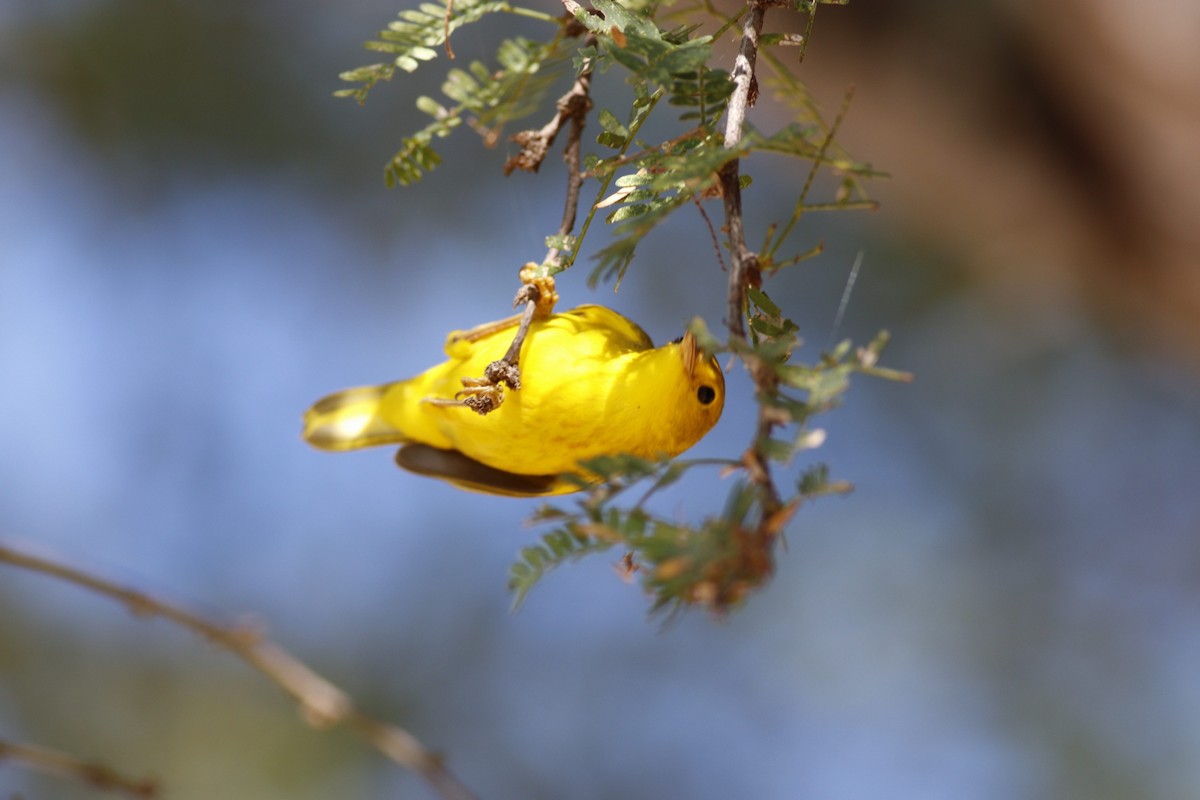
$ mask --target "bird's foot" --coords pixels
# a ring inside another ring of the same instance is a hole
[[[464,388],[455,395],[455,400],[482,415],[486,415],[500,406],[504,399],[503,389],[505,385],[514,390],[520,390],[520,372],[518,366],[504,359],[489,363],[482,378],[463,378],[462,383]]]

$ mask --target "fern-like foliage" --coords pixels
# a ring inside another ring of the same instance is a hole
[[[489,140],[507,123],[529,115],[542,106],[547,90],[560,76],[564,63],[565,46],[561,38],[542,44],[522,37],[503,41],[496,55],[500,69],[493,70],[476,60],[467,70],[451,69],[442,87],[442,93],[455,103],[447,107],[431,97],[418,97],[417,108],[432,117],[432,121],[422,129],[402,140],[401,147],[394,155],[384,171],[388,186],[412,184],[442,161],[432,144],[434,139],[444,137],[465,122]]]
[[[517,561],[510,567],[508,587],[513,593],[514,608],[521,605],[529,591],[553,568],[567,561],[576,560],[586,555],[607,551],[620,542],[619,538],[602,535],[603,528],[587,525],[552,507],[545,506],[534,516],[533,521],[538,522],[561,520],[561,526],[543,535],[537,544],[525,547],[520,552]],[[618,519],[614,517],[608,522],[619,523]]]
[[[575,19],[596,36],[602,51],[607,59],[623,67],[640,80],[647,80],[658,86],[670,87],[678,80],[677,76],[693,74],[704,67],[711,56],[712,36],[689,37],[691,30],[683,30],[670,34],[665,33],[648,17],[623,5],[615,0],[593,0],[592,6],[601,14],[578,13]]]
[[[807,14],[805,32],[763,30],[758,49],[759,80],[794,117],[774,130],[758,130],[746,122],[736,145],[726,147],[723,126],[735,83],[713,49],[716,38],[741,27],[746,9],[729,17],[708,0],[590,0],[590,9],[565,0],[572,13],[557,17],[497,0],[435,0],[405,12],[367,48],[389,54],[392,60],[342,74],[357,87],[338,92],[362,101],[376,83],[435,60],[453,32],[496,12],[517,14],[546,23],[545,36],[501,41],[492,67],[479,62],[449,70],[441,91],[446,99],[420,98],[416,105],[431,121],[405,138],[385,170],[389,185],[414,183],[441,161],[434,142],[466,124],[491,145],[507,123],[540,112],[552,122],[520,136],[550,139],[567,112],[586,115],[595,95],[566,95],[557,110],[547,97],[551,86],[574,70],[575,88],[617,74],[633,91],[627,112],[615,106],[591,109],[595,147],[583,154],[584,178],[594,182],[594,199],[582,203],[583,222],[578,229],[545,238],[559,270],[574,265],[597,215],[610,225],[611,241],[593,251],[596,263],[588,282],[622,281],[642,241],[679,209],[721,199],[736,160],[741,189],[749,188],[756,154],[769,153],[800,165],[797,196],[789,218],[761,221],[765,236],[741,291],[746,338],[738,334],[722,338],[695,319],[689,329],[709,353],[732,353],[754,376],[759,413],[757,432],[748,451],[737,459],[662,462],[619,456],[582,463],[581,470],[601,482],[579,481],[584,492],[574,506],[543,506],[534,519],[552,529],[521,552],[509,575],[517,603],[554,567],[593,553],[622,550],[624,572],[638,576],[659,610],[699,604],[721,612],[736,604],[772,574],[774,547],[797,508],[816,497],[850,490],[820,462],[798,470],[792,465],[822,443],[825,432],[813,426],[814,418],[836,406],[855,373],[907,381],[908,375],[877,366],[887,334],[860,348],[845,341],[811,365],[796,361],[800,328],[768,293],[770,273],[819,253],[819,243],[788,256],[782,248],[803,217],[811,211],[874,207],[864,184],[881,173],[851,157],[835,140],[849,101],[831,123],[826,119],[786,58],[803,49],[811,35],[816,5],[846,0],[794,0],[770,4],[770,15]],[[715,467],[734,473],[723,511],[693,524],[660,517],[647,508],[649,499],[694,469]],[[643,135],[648,119],[675,116],[672,132],[660,141]],[[785,488],[762,478],[772,470],[799,472]],[[670,19],[702,20],[713,25],[666,26]],[[818,172],[836,177],[831,197],[828,180],[815,181]],[[639,498],[629,503],[633,487],[643,487]]]
[[[391,80],[397,69],[410,73],[416,71],[422,63],[433,60],[438,54],[438,48],[446,46],[449,38],[455,31],[490,14],[501,13],[513,13],[548,20],[552,18],[542,12],[515,6],[503,0],[438,0],[438,2],[424,2],[414,9],[407,9],[399,13],[399,18],[378,34],[378,38],[365,43],[365,49],[388,54],[393,59],[389,62],[371,64],[341,73],[341,80],[361,85],[336,91],[335,96],[352,97],[363,103],[372,88],[381,81]]]
[[[802,504],[823,496],[850,492],[850,483],[831,479],[827,465],[817,463],[801,472],[781,509],[767,514],[757,489],[740,480],[732,483],[722,512],[692,525],[662,518],[647,510],[647,503],[657,492],[681,480],[689,471],[699,468],[736,469],[744,465],[734,460],[648,460],[630,456],[613,456],[582,462],[580,468],[603,479],[570,509],[545,504],[532,521],[553,526],[537,546],[526,548],[510,571],[510,586],[520,603],[540,579],[555,566],[591,553],[622,549],[624,570],[640,576],[643,587],[651,595],[653,611],[699,605],[722,612],[736,605],[770,576],[773,568],[772,552],[788,521]],[[752,342],[740,355],[776,375],[780,388],[762,401],[772,408],[782,434],[763,444],[769,459],[784,465],[821,444],[825,432],[811,425],[813,418],[835,408],[855,373],[897,380],[910,380],[907,374],[876,365],[888,338],[884,333],[862,349],[843,342],[810,367],[789,363],[792,350],[799,346],[798,327],[762,290],[750,290]],[[689,327],[702,347],[728,351],[698,318]],[[640,498],[630,506],[623,504],[635,487],[643,487]]]

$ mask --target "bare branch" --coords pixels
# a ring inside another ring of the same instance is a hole
[[[427,750],[413,735],[398,727],[374,719],[356,709],[348,695],[283,649],[266,639],[262,631],[250,624],[223,625],[144,592],[132,589],[52,559],[0,544],[0,562],[43,574],[78,585],[121,602],[137,616],[161,616],[232,652],[255,668],[297,701],[307,722],[318,728],[346,727],[394,762],[420,775],[438,795],[449,800],[469,800],[474,796],[445,766],[441,757]]]
[[[758,585],[773,572],[773,546],[796,507],[795,501],[784,505],[773,480],[765,447],[777,422],[770,407],[760,402],[754,439],[741,458],[748,480],[758,491],[761,515],[753,529],[741,529],[737,538],[739,571],[745,583],[738,583],[735,596],[728,598],[714,598],[714,608],[738,599],[748,585]],[[746,337],[746,287],[760,285],[761,279],[758,256],[746,246],[740,186],[739,160],[734,159],[719,172],[731,257],[728,284],[727,327],[732,345],[748,368],[759,396],[769,396],[775,392],[777,380],[774,370],[748,349]],[[747,109],[755,104],[758,92],[755,71],[759,41],[769,0],[749,0],[749,11],[743,24],[743,35],[731,77],[735,86],[728,105],[724,141],[726,148],[737,148],[742,140]]]
[[[755,69],[759,40],[765,17],[767,4],[758,0],[751,0],[749,13],[743,25],[743,36],[731,75],[735,87],[728,105],[724,143],[727,148],[734,148],[741,142],[747,109],[755,104],[758,93]]]
[[[487,366],[483,378],[465,378],[461,403],[485,416],[503,403],[503,384],[515,390],[520,390],[519,356],[533,319],[550,314],[558,297],[554,287],[553,274],[561,270],[562,248],[551,245],[541,265],[528,263],[519,273],[523,284],[514,301],[514,307],[524,305],[519,326],[505,355]],[[587,65],[577,77],[570,90],[558,100],[554,117],[540,129],[523,131],[511,137],[523,148],[503,166],[506,175],[517,169],[536,172],[565,123],[571,123],[563,157],[567,168],[567,186],[562,219],[558,233],[559,241],[568,236],[575,227],[580,192],[584,178],[581,168],[581,141],[586,118],[592,107],[591,96],[592,69]],[[594,44],[596,38],[589,36],[585,44]]]
[[[504,174],[509,175],[515,169],[536,173],[561,129],[570,120],[573,128],[582,129],[582,123],[591,107],[590,91],[592,71],[586,67],[576,79],[572,86],[556,103],[556,113],[542,128],[520,131],[509,138],[521,147],[520,151],[506,161],[503,168]],[[589,37],[588,43],[594,43],[594,37]]]
[[[581,152],[582,132],[592,105],[590,94],[592,71],[589,65],[581,72],[571,90],[559,103],[560,114],[567,111],[571,125],[564,153],[564,160],[567,170],[567,187],[563,215],[558,233],[560,238],[568,236],[574,228],[577,215],[579,195],[584,178],[581,168]],[[561,249],[550,247],[542,263],[553,269],[560,266]],[[592,45],[596,39],[590,36],[585,45]]]
[[[82,760],[71,755],[45,748],[0,740],[0,762],[10,761],[39,772],[63,776],[101,791],[116,792],[132,798],[156,798],[160,796],[158,782],[152,779],[137,780],[124,777],[112,769],[102,764]]]
[[[740,188],[739,160],[734,159],[721,170],[720,178],[731,251],[731,269],[729,275],[728,317],[726,321],[731,337],[743,343],[746,335],[744,322],[745,290],[748,282],[757,282],[757,257],[746,247]],[[764,21],[766,5],[758,0],[751,0],[749,13],[743,27],[743,36],[731,75],[735,87],[728,104],[724,143],[727,148],[735,148],[742,142],[746,110],[757,98],[757,83],[755,71],[759,38]]]
[[[451,47],[450,40],[451,36],[450,25],[454,10],[454,0],[447,0],[446,9],[443,22],[443,28],[444,48],[447,58],[451,60],[455,60],[455,55]]]

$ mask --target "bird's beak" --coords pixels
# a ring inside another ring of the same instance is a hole
[[[699,349],[695,338],[691,332],[687,331],[684,335],[680,344],[683,363],[685,371],[690,379],[694,376],[694,371],[698,361],[699,353]]]

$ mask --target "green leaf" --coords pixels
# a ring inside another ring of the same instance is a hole
[[[775,367],[775,372],[780,381],[787,385],[810,392],[821,380],[821,371],[813,366],[781,364]]]
[[[747,287],[746,291],[748,299],[757,307],[771,316],[776,316],[780,315],[781,311],[780,307],[771,300],[764,290],[753,287]]]
[[[432,98],[427,96],[419,96],[415,104],[419,110],[436,119],[443,117],[448,113],[445,107]]]
[[[598,114],[598,122],[604,130],[617,136],[623,141],[629,137],[629,131],[608,109],[601,109]]]
[[[598,144],[614,149],[619,149],[625,146],[627,139],[617,134],[606,131],[604,131],[597,135],[596,140]]]
[[[365,49],[389,54],[392,58],[391,63],[370,65],[341,73],[340,77],[348,82],[361,84],[358,88],[334,92],[338,96],[352,96],[364,103],[368,93],[378,82],[391,80],[396,69],[412,73],[423,63],[437,58],[448,37],[462,27],[495,13],[512,13],[553,22],[554,18],[545,12],[514,6],[504,0],[440,0],[421,4],[418,9],[408,9],[400,11],[398,20],[392,22],[378,34],[378,39],[366,42]],[[500,54],[501,64],[507,66],[503,49]]]
[[[570,517],[569,513],[549,504],[542,504],[533,514],[529,519],[529,524],[536,524],[549,521],[555,521]]]
[[[822,463],[818,463],[807,470],[802,474],[797,482],[797,490],[799,495],[805,499],[815,499],[819,497],[837,494],[846,494],[853,491],[853,485],[846,481],[830,481],[828,466]]]
[[[767,438],[760,441],[760,448],[767,457],[775,461],[786,463],[790,461],[795,453],[795,449],[793,442],[774,438]]]
[[[597,37],[605,57],[630,71],[638,81],[648,81],[668,89],[668,95],[687,95],[691,92],[671,89],[680,74],[697,72],[705,66],[712,53],[712,37],[704,36],[688,39],[689,29],[673,32],[668,38],[649,17],[612,0],[595,0],[592,4],[604,17],[581,12],[575,18]],[[614,28],[621,33],[619,40],[612,35]]]
[[[713,354],[722,352],[727,349],[722,344],[711,332],[702,318],[698,317],[694,317],[688,325],[688,329],[694,336],[700,349],[706,353]]]
[[[417,109],[435,118],[432,123],[403,140],[401,148],[394,154],[385,171],[387,186],[413,184],[442,161],[431,145],[433,139],[448,136],[469,114],[473,127],[487,131],[528,115],[539,107],[548,89],[558,77],[565,65],[565,46],[559,39],[547,45],[518,37],[502,41],[497,58],[508,66],[500,70],[492,70],[480,62],[472,62],[466,69],[456,68],[449,71],[442,87],[443,93],[457,104],[449,108],[424,95],[416,100]]]
[[[621,188],[626,188],[649,185],[654,180],[653,176],[646,172],[639,172],[620,176],[615,179],[615,185]]]
[[[519,608],[531,589],[550,571],[565,561],[577,559],[590,553],[606,551],[613,546],[614,541],[586,535],[580,531],[578,525],[573,523],[565,527],[554,530],[544,535],[539,544],[528,546],[519,551],[518,559],[509,569],[508,588],[514,593],[513,608]]]
[[[750,327],[756,332],[766,337],[778,337],[786,334],[790,332],[787,328],[761,317],[756,317],[750,320]]]
[[[577,237],[569,235],[562,235],[556,234],[545,237],[545,244],[547,248],[554,249],[561,251],[569,251],[574,247]]]
[[[580,462],[582,467],[604,478],[619,476],[636,479],[654,474],[659,466],[659,462],[626,454],[622,455],[602,456]]]
[[[608,34],[614,26],[627,35],[631,34],[646,38],[655,39],[661,38],[661,33],[655,24],[645,16],[627,8],[616,0],[594,0],[591,5],[603,15],[603,20],[587,13],[585,26],[595,33]]]
[[[597,265],[589,276],[588,284],[593,287],[601,280],[609,280],[615,278],[618,286],[634,256],[637,244],[655,227],[680,206],[690,200],[690,194],[678,194],[649,204],[646,212],[622,222],[614,233],[616,241],[596,253],[595,258]]]
[[[613,223],[645,215],[650,212],[653,207],[648,204],[642,203],[638,203],[620,207],[606,217],[606,222]]]

